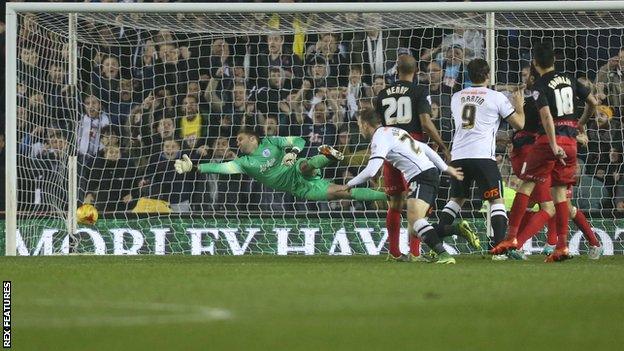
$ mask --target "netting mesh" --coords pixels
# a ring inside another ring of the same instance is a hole
[[[386,204],[354,201],[315,202],[295,199],[292,195],[274,191],[244,175],[176,174],[172,161],[187,153],[194,162],[223,162],[237,157],[236,133],[243,128],[255,128],[263,136],[301,136],[307,141],[301,157],[313,156],[321,144],[333,145],[348,156],[342,163],[324,169],[323,177],[338,184],[346,183],[367,161],[368,141],[359,135],[355,121],[357,111],[372,104],[377,93],[396,79],[396,56],[409,53],[418,59],[419,69],[415,81],[430,88],[433,120],[446,144],[453,140],[450,95],[470,84],[464,68],[469,59],[486,56],[486,17],[483,13],[448,13],[288,14],[140,14],[87,13],[78,15],[76,29],[78,60],[76,89],[69,85],[69,30],[67,14],[30,13],[19,15],[18,54],[18,220],[20,254],[68,252],[65,223],[68,209],[67,190],[69,155],[78,155],[78,204],[93,203],[102,218],[94,228],[81,227],[76,250],[103,253],[307,253],[384,253]],[[624,180],[620,178],[622,160],[623,50],[624,13],[618,12],[586,12],[582,13],[502,13],[495,16],[496,81],[498,90],[510,92],[519,89],[530,58],[532,43],[545,39],[554,41],[559,68],[585,79],[606,106],[589,125],[590,146],[579,153],[583,164],[576,189],[577,207],[610,219],[624,208]],[[512,189],[518,180],[510,172],[508,126],[502,126],[496,156],[505,181]],[[481,200],[477,196],[464,207],[466,217],[473,218],[481,234],[485,233]],[[443,176],[437,205],[440,209],[448,198],[448,179]],[[452,241],[448,243],[461,252],[470,252],[465,243]],[[384,179],[377,179],[368,186],[381,189]],[[406,250],[407,232],[403,232],[403,245]]]

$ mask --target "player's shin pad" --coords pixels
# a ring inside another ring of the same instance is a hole
[[[387,195],[383,192],[378,191],[367,188],[354,188],[350,190],[352,199],[360,201],[383,201],[387,200]]]

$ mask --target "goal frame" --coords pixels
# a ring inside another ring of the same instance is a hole
[[[6,190],[5,231],[5,256],[16,256],[17,218],[17,71],[17,17],[19,13],[38,12],[63,13],[73,14],[100,12],[134,13],[138,12],[169,13],[225,13],[229,12],[248,13],[327,13],[354,12],[358,13],[375,12],[477,12],[486,14],[486,55],[493,73],[496,71],[495,42],[496,29],[494,20],[496,13],[551,11],[555,12],[624,10],[624,1],[545,1],[440,3],[436,2],[412,3],[385,2],[371,3],[361,3],[355,8],[352,3],[325,3],[321,4],[311,3],[127,3],[6,3],[6,78],[5,83],[6,105]],[[75,209],[70,206],[67,223],[70,233],[75,230]],[[70,34],[74,31],[71,27],[74,22],[70,20],[69,36],[70,48],[76,48],[76,37]],[[70,190],[76,185],[75,179],[69,177],[67,186]],[[76,192],[69,200],[70,204],[76,204]],[[71,65],[71,54],[76,50],[70,50],[70,68],[76,69],[76,65]],[[70,76],[76,77],[75,72],[69,72]],[[492,80],[497,75],[491,74]]]

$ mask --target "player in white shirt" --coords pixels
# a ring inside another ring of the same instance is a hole
[[[439,215],[438,235],[442,238],[450,232],[444,228],[452,224],[455,218],[459,213],[466,199],[470,197],[470,189],[475,181],[483,199],[490,202],[490,211],[492,227],[494,234],[494,246],[505,238],[507,227],[507,216],[504,204],[502,178],[495,159],[496,135],[501,121],[505,120],[514,128],[518,130],[523,128],[524,124],[523,97],[519,94],[514,95],[514,104],[503,94],[488,88],[490,76],[490,69],[488,63],[482,59],[473,59],[467,66],[469,76],[472,82],[472,87],[464,89],[454,94],[451,101],[451,110],[455,125],[455,132],[451,152],[451,165],[462,169],[465,175],[462,181],[451,179],[451,198]]]
[[[408,215],[408,222],[413,234],[417,236],[439,255],[436,263],[450,264],[455,263],[455,259],[446,252],[436,230],[426,219],[430,207],[434,202],[437,196],[439,181],[439,170],[447,173],[459,180],[464,179],[461,169],[449,166],[427,145],[415,140],[403,129],[391,127],[382,127],[381,122],[374,111],[366,109],[361,111],[358,119],[359,133],[368,138],[372,137],[371,146],[371,156],[365,169],[354,178],[347,183],[347,188],[352,188],[367,181],[378,173],[386,160],[402,172],[410,187],[410,194],[407,201]]]

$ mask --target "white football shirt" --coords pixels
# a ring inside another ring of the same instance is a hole
[[[444,172],[448,167],[438,154],[427,145],[414,139],[403,129],[392,127],[379,127],[373,135],[371,143],[371,155],[367,167],[346,185],[352,186],[359,185],[375,175],[382,165],[384,160],[386,160],[403,173],[406,180],[410,181],[417,175],[426,170],[436,167]]]
[[[455,132],[452,145],[451,154],[452,160],[465,159],[490,159],[495,160],[495,139],[501,120],[510,117],[515,111],[514,107],[506,96],[500,92],[484,87],[470,87],[453,94],[451,101],[451,110],[455,126]]]

